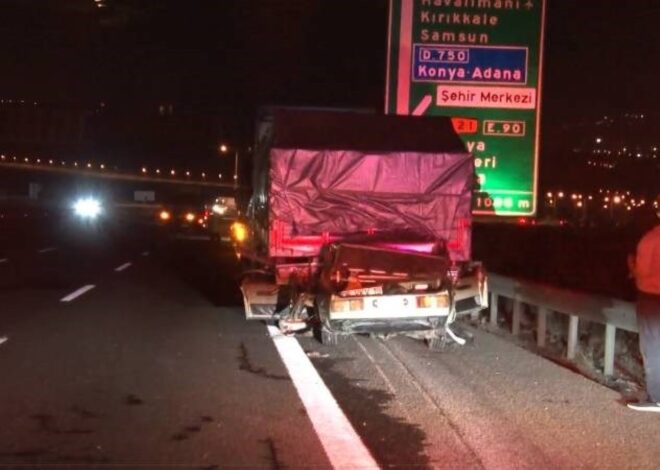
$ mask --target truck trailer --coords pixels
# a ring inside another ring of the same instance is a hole
[[[451,342],[465,343],[450,327],[459,315],[469,315],[487,307],[487,277],[481,264],[471,259],[471,201],[475,180],[473,160],[447,118],[387,116],[351,111],[289,109],[270,109],[259,114],[253,158],[253,191],[244,220],[233,226],[235,247],[244,267],[241,284],[247,319],[276,321],[285,334],[313,329],[323,343],[335,344],[345,335],[364,333],[382,336],[404,334],[426,340],[432,349]]]

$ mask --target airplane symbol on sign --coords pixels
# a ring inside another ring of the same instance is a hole
[[[529,10],[530,10],[535,7],[534,6],[533,2],[530,0],[528,0],[525,5],[525,7]]]

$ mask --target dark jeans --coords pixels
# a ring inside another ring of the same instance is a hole
[[[643,357],[646,377],[646,386],[649,399],[654,402],[660,403],[660,295],[652,295],[639,292],[637,306],[637,318],[639,331],[640,345],[640,349]]]

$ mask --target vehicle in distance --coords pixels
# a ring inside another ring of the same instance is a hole
[[[223,243],[229,243],[232,241],[231,234],[232,225],[234,224],[239,216],[239,212],[237,208],[236,199],[233,197],[217,197],[211,203],[206,205],[204,212],[206,220],[206,225],[212,240],[219,241]]]
[[[156,221],[162,228],[175,233],[196,234],[205,234],[206,230],[206,221],[203,208],[190,205],[179,206],[175,205],[162,206],[157,209],[155,216]]]

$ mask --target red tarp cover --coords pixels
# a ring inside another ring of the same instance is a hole
[[[295,240],[305,236],[339,237],[358,232],[376,231],[380,232],[403,231],[412,232],[428,239],[441,239],[447,242],[452,259],[460,261],[470,259],[470,223],[471,192],[473,181],[473,159],[467,152],[437,153],[403,151],[397,152],[379,152],[331,150],[307,150],[284,148],[271,148],[268,195],[269,207],[269,256],[296,256],[317,254],[322,244],[303,246]]]

